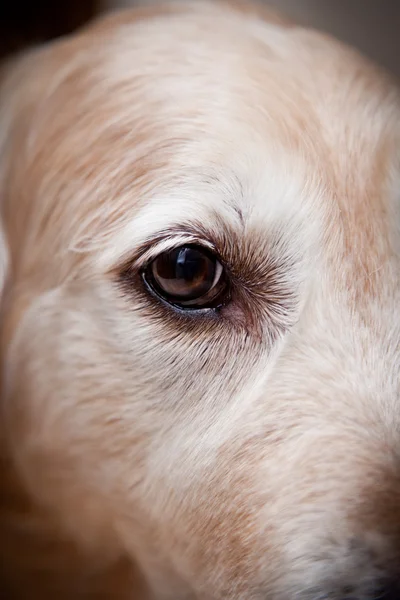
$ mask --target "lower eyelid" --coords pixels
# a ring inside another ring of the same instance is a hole
[[[142,273],[142,280],[147,289],[147,293],[150,293],[154,300],[154,301],[161,302],[165,310],[166,309],[187,317],[190,316],[190,318],[197,317],[208,314],[214,314],[214,309],[209,307],[193,308],[190,305],[188,306],[181,305],[169,302],[152,287]]]

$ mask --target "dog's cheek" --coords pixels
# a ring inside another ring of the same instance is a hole
[[[23,486],[33,500],[50,512],[76,541],[89,549],[103,547],[113,553],[117,545],[111,520],[115,474],[101,451],[103,445],[98,441],[113,436],[112,412],[106,408],[110,397],[115,397],[107,387],[115,382],[112,376],[107,370],[108,357],[102,356],[103,348],[96,345],[96,333],[82,315],[68,309],[60,292],[50,292],[33,302],[20,318],[4,357],[4,399],[2,408],[8,449]],[[114,453],[118,454],[118,438],[114,437]]]
[[[169,557],[170,548],[165,522],[176,510],[176,502],[169,508],[163,501],[156,512],[151,508],[168,495],[167,483],[154,483],[149,465],[153,459],[151,447],[156,439],[162,440],[161,430],[166,420],[158,418],[151,400],[139,373],[134,378],[123,370],[122,360],[110,338],[104,315],[100,318],[90,296],[75,294],[68,297],[58,290],[43,295],[28,306],[24,304],[7,317],[13,332],[4,358],[5,390],[3,413],[8,448],[24,489],[37,505],[53,515],[67,536],[90,553],[100,552],[103,560],[108,551],[111,558],[125,548],[135,558],[148,558],[148,577],[165,572],[160,589],[173,578]],[[153,410],[146,410],[147,405],[153,406]]]
[[[165,417],[158,426],[157,411],[145,412],[146,398],[139,372],[132,390],[132,375],[124,372],[121,355],[115,350],[103,319],[99,319],[84,306],[85,298],[68,300],[58,291],[47,293],[28,307],[19,321],[7,352],[4,415],[12,457],[25,486],[33,499],[54,515],[72,538],[91,552],[99,548],[116,554],[123,546],[134,558],[139,558],[149,580],[158,575],[161,590],[178,578],[177,588],[197,586],[200,594],[204,584],[227,593],[239,584],[249,584],[253,553],[258,552],[254,519],[248,514],[250,481],[242,481],[243,468],[222,464],[217,478],[214,464],[203,472],[196,447],[201,443],[201,435],[195,437],[186,457],[182,453],[171,466],[170,454],[163,461],[164,477],[159,476],[163,467],[149,468],[164,452],[154,453],[154,440],[159,440],[159,447],[169,447],[163,428]],[[178,483],[196,470],[195,481],[186,492]],[[231,482],[235,479],[236,491],[232,495]],[[215,558],[210,562],[210,552]]]

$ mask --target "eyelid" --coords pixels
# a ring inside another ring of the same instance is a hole
[[[132,262],[132,268],[136,269],[140,269],[148,264],[163,252],[169,251],[181,246],[190,245],[198,245],[212,252],[215,252],[215,248],[213,244],[208,241],[193,235],[183,234],[182,235],[170,236],[160,240],[160,241],[149,240],[142,248],[142,250]]]

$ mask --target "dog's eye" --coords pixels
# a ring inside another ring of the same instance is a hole
[[[169,303],[182,307],[194,309],[216,307],[221,304],[226,290],[226,279],[224,270],[221,264],[213,254],[200,246],[181,246],[161,254],[150,263],[143,273],[146,283],[160,296]]]

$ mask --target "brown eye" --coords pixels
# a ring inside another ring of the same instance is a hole
[[[169,303],[182,307],[186,307],[194,309],[199,308],[215,307],[222,302],[222,298],[226,289],[226,280],[224,270],[221,264],[214,255],[200,246],[181,246],[161,254],[151,262],[144,273],[145,280],[156,293]]]

